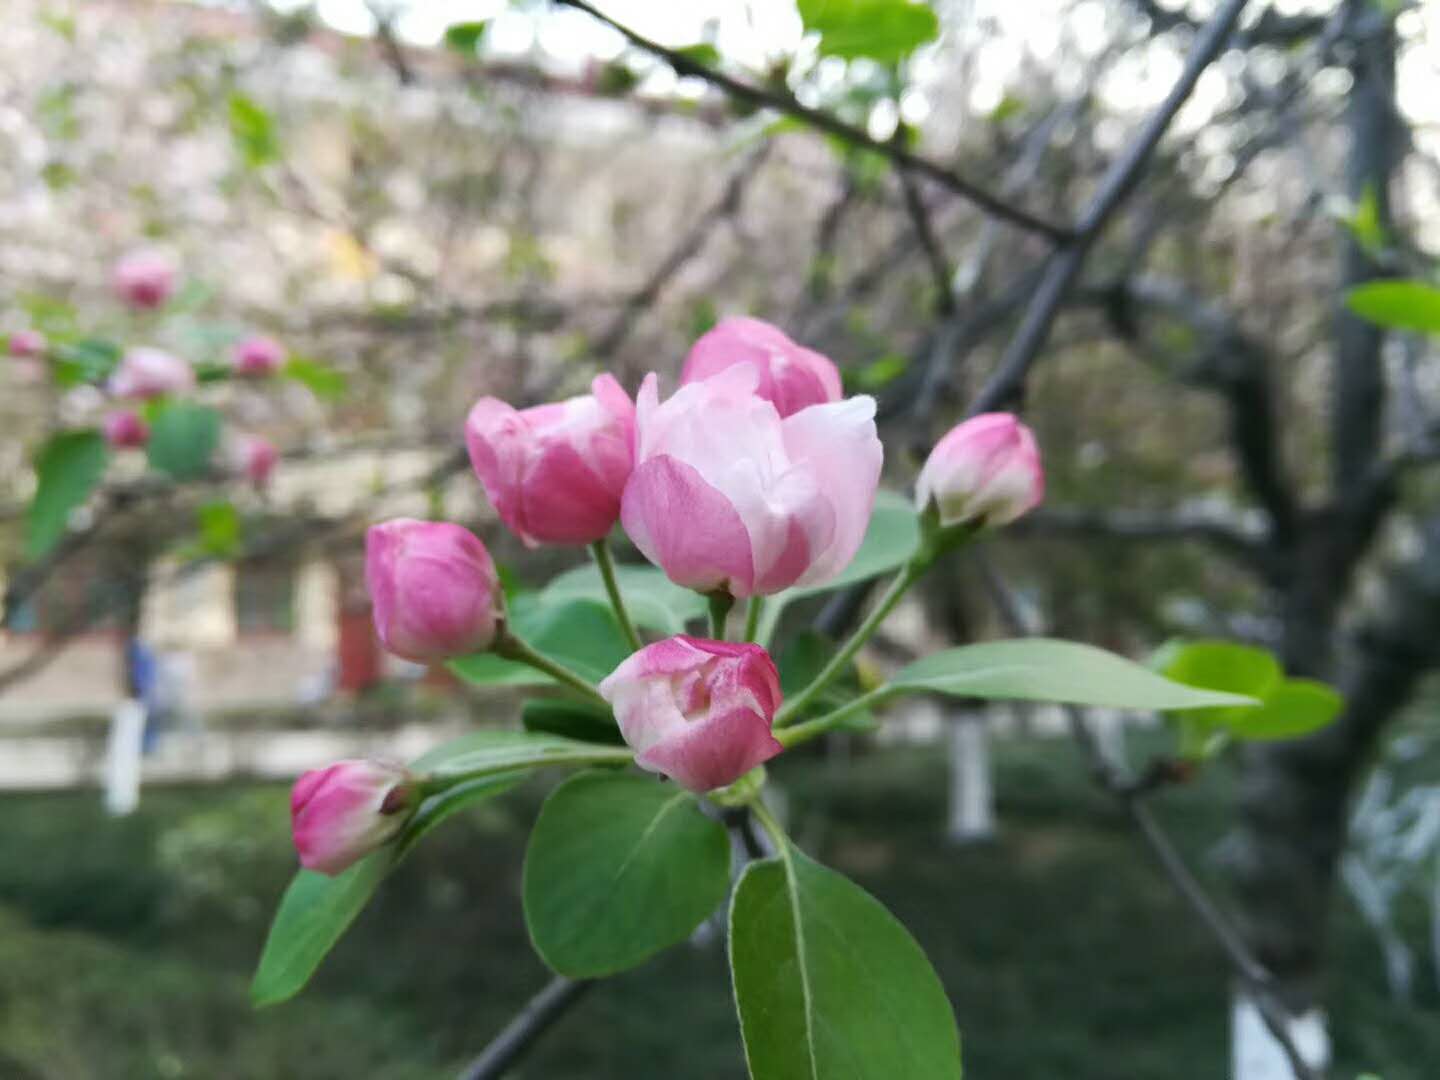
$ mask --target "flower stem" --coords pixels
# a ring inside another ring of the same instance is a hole
[[[583,696],[608,708],[610,703],[604,699],[595,685],[565,666],[541,653],[506,629],[497,637],[493,649],[495,653],[505,659],[525,664],[552,677],[557,681],[575,690]]]
[[[837,677],[842,673],[858,651],[874,633],[910,587],[928,568],[934,557],[922,549],[898,573],[881,599],[863,622],[808,686],[784,703],[776,716],[774,726],[779,729],[791,722]]]
[[[616,576],[615,566],[610,548],[607,540],[603,538],[590,545],[590,550],[599,570],[620,628],[632,650],[638,651],[644,647],[644,643],[631,619],[625,606]]]
[[[789,840],[783,828],[758,795],[748,803],[751,811],[770,837],[777,853],[784,857],[789,849]]]
[[[715,640],[725,640],[726,627],[728,615],[734,604],[735,598],[731,593],[722,588],[708,594],[711,638]]]
[[[420,783],[421,793],[427,798],[453,787],[487,777],[529,769],[533,770],[555,766],[569,766],[625,764],[633,760],[633,751],[627,748],[588,745],[571,750],[549,754],[542,758],[496,760],[472,769],[449,770],[442,768],[424,777]]]
[[[743,639],[746,642],[755,642],[764,606],[764,596],[756,595],[751,597],[748,603],[746,621]]]
[[[774,737],[788,749],[825,733],[839,726],[845,720],[871,706],[880,704],[896,691],[890,685],[884,685],[853,700],[833,711],[813,719],[775,730]]]

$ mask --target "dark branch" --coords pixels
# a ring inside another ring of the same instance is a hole
[[[1290,1016],[1277,993],[1274,977],[1257,958],[1230,917],[1213,901],[1142,799],[1148,788],[1134,778],[1126,767],[1107,757],[1082,708],[1066,705],[1065,710],[1073,736],[1085,756],[1096,783],[1114,797],[1140,833],[1172,884],[1225,954],[1233,970],[1248,989],[1270,1033],[1284,1051],[1296,1080],[1320,1080],[1318,1074],[1308,1065],[1290,1033]],[[1011,633],[1029,637],[1037,631],[1002,578],[980,553],[974,555],[997,611]]]
[[[1018,330],[994,374],[971,405],[971,414],[990,411],[1012,403],[1021,395],[1028,372],[1048,338],[1057,313],[1085,263],[1090,250],[1113,215],[1134,190],[1161,138],[1195,87],[1202,73],[1220,53],[1248,0],[1227,0],[1198,34],[1177,83],[1103,178],[1098,191],[1082,215],[1077,230],[1051,255],[1035,295]]]
[[[1268,565],[1270,553],[1266,535],[1235,520],[1223,520],[1213,516],[1188,514],[1182,511],[1160,512],[1124,509],[1107,510],[1046,505],[1011,525],[1010,530],[1019,536],[1057,533],[1126,541],[1201,541],[1254,569],[1263,571]]]
[[[1286,48],[1299,45],[1318,35],[1324,30],[1327,18],[1320,15],[1286,15],[1267,7],[1252,27],[1236,32],[1233,40],[1234,46],[1242,48],[1264,45]],[[1156,33],[1165,33],[1176,29],[1195,30],[1202,24],[1185,11],[1172,9],[1164,6],[1156,0],[1131,0],[1131,4],[1149,19]]]
[[[474,1061],[461,1072],[459,1080],[497,1080],[516,1062],[595,984],[595,980],[573,980],[557,975],[536,994]]]
[[[1068,239],[1072,232],[1063,226],[1046,221],[1010,204],[949,169],[887,141],[882,141],[826,112],[805,106],[789,95],[756,86],[715,70],[643,36],[601,12],[585,0],[555,0],[559,4],[583,11],[618,31],[634,46],[668,63],[679,75],[697,77],[721,89],[733,99],[758,107],[767,108],[789,115],[812,127],[879,154],[935,182],[970,201],[990,214],[1020,228],[1058,242]]]

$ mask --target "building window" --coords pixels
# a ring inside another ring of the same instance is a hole
[[[254,633],[293,633],[295,625],[295,593],[296,573],[293,565],[274,561],[252,561],[237,564],[234,577],[234,606],[237,632],[241,634]]]

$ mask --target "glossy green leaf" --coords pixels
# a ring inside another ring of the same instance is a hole
[[[1266,695],[1260,709],[1237,710],[1226,725],[1235,737],[1247,740],[1262,741],[1296,738],[1317,731],[1333,722],[1343,707],[1343,697],[1331,687],[1316,681],[1290,678],[1274,688]]]
[[[119,363],[122,353],[120,346],[110,340],[95,338],[83,338],[75,341],[59,343],[54,351],[54,368],[57,380],[63,386],[68,387],[88,383],[98,384],[104,381]]]
[[[109,459],[109,451],[101,434],[93,429],[60,433],[51,437],[40,450],[36,461],[37,487],[28,509],[25,557],[35,559],[49,551],[66,531],[70,514],[87,500],[100,482]]]
[[[724,899],[729,883],[730,849],[724,826],[701,812],[694,794],[651,778],[631,774],[598,772],[576,775],[554,790],[544,805],[530,839],[524,866],[523,895],[526,920],[536,951],[554,970],[570,977],[601,977],[631,968],[662,949],[685,939]]]
[[[1029,638],[989,642],[943,650],[905,667],[892,678],[891,685],[902,690],[932,691],[965,697],[1048,701],[1080,705],[1150,710],[1191,709],[1212,706],[1256,704],[1255,699],[1236,694],[1187,686],[1166,678],[1133,661],[1086,644],[1053,639]]]
[[[285,376],[304,385],[318,397],[324,399],[334,399],[343,395],[348,382],[343,374],[312,359],[297,356],[289,359],[282,370]]]
[[[612,672],[630,653],[609,606],[592,600],[579,599],[557,604],[545,604],[532,594],[517,599],[510,607],[510,624],[514,632],[538,650],[591,681],[598,681]],[[550,677],[525,665],[503,659],[491,653],[480,653],[454,660],[447,666],[458,676],[475,685],[547,685],[553,683]]]
[[[378,850],[334,877],[301,868],[285,892],[271,926],[251,988],[251,999],[258,1006],[272,1005],[291,998],[304,987],[324,959],[366,905],[382,880],[419,838],[456,812],[514,786],[525,774],[521,771],[482,778],[450,789],[426,801],[398,842]]]
[[[926,4],[907,0],[798,0],[798,7],[805,30],[819,34],[819,50],[822,55],[848,59],[867,58],[885,64],[899,62],[921,45],[935,39],[939,32],[939,22],[935,12]]]
[[[767,599],[758,634],[758,641],[768,642],[786,605],[797,599],[846,587],[895,570],[913,555],[920,541],[919,519],[911,500],[895,492],[880,490],[877,494],[875,505],[864,539],[854,558],[836,578],[820,585],[787,590]]]
[[[1283,680],[1283,671],[1274,656],[1264,649],[1221,640],[1199,640],[1168,645],[1154,666],[1167,678],[1201,689],[1225,691],[1260,699]],[[1252,712],[1248,709],[1219,708],[1188,713],[1188,720],[1210,724],[1221,722],[1232,712]]]
[[[661,570],[652,566],[624,565],[616,567],[616,577],[629,615],[637,625],[656,630],[668,636],[683,633],[688,622],[705,617],[708,603],[700,594],[672,583]],[[560,574],[541,591],[540,602],[546,605],[559,605],[582,599],[608,606],[609,600],[598,568],[592,564],[584,564]]]
[[[919,945],[884,907],[861,888],[789,846],[777,857],[750,864],[736,888],[730,911],[730,961],[747,1062],[752,1080],[845,1077],[850,1080],[957,1079],[961,1076],[959,1033],[943,986]]]
[[[215,409],[191,402],[177,401],[167,403],[155,413],[148,448],[149,463],[154,468],[180,479],[188,479],[203,475],[209,468],[220,438],[222,417]]]
[[[1382,280],[1368,283],[1350,290],[1346,297],[1346,304],[1352,312],[1374,323],[1392,329],[1440,335],[1440,288],[1419,280]]]
[[[557,764],[588,763],[597,755],[614,758],[617,763],[628,761],[630,753],[541,732],[491,730],[478,732],[446,743],[417,760],[414,767],[440,777],[480,771],[501,772],[516,768],[535,769]]]
[[[625,744],[611,710],[592,703],[564,698],[531,698],[524,703],[521,714],[522,724],[527,731],[547,733],[594,743],[621,745]]]

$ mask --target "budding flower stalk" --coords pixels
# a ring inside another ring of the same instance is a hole
[[[771,732],[782,698],[777,669],[766,650],[757,645],[710,640],[681,635],[649,645],[629,657],[599,685],[600,693],[612,706],[623,737],[636,752],[636,763],[645,769],[665,775],[690,791],[701,792],[727,786],[784,749]]]
[[[756,395],[773,403],[781,418],[787,417],[809,406],[839,401],[843,395],[841,377],[837,366],[823,354],[796,344],[779,328],[762,320],[748,317],[727,317],[695,342],[686,358],[681,377],[681,385],[705,380],[731,367],[744,364],[753,368],[757,376]]]
[[[376,633],[389,652],[418,663],[432,663],[492,647],[503,617],[503,593],[494,564],[483,543],[465,528],[450,523],[397,519],[369,528],[366,539],[366,581],[372,601]]]
[[[116,295],[129,306],[138,310],[153,310],[166,303],[176,289],[177,273],[174,264],[165,254],[152,250],[139,250],[126,255],[117,262],[112,273],[112,287]]]
[[[102,429],[105,440],[114,449],[131,449],[143,447],[147,444],[150,436],[149,426],[139,414],[132,410],[122,410],[107,414],[103,420]]]
[[[1002,526],[1019,518],[1044,500],[1045,479],[1040,454],[1032,432],[1011,413],[992,413],[976,416],[959,424],[937,443],[922,469],[916,484],[916,504],[922,513],[934,506],[941,527],[968,525],[976,528]]]
[[[262,335],[253,335],[243,339],[236,344],[232,356],[232,363],[235,374],[246,377],[263,377],[271,375],[278,371],[284,362],[286,354],[283,346],[273,339]]]
[[[13,357],[25,359],[33,359],[43,355],[47,347],[46,337],[35,329],[25,329],[11,334],[8,340],[8,353]]]
[[[319,770],[307,771],[296,781],[291,794],[292,837],[303,867],[333,876],[399,835],[420,801],[418,783],[409,771],[399,766],[370,760],[344,760]]]

